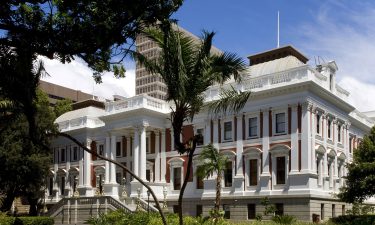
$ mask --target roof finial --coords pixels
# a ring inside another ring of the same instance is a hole
[[[279,35],[280,31],[279,20],[279,12],[278,10],[277,24],[277,48],[279,48],[279,39],[280,39]]]

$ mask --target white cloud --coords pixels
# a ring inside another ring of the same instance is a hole
[[[112,72],[108,72],[103,75],[101,84],[96,84],[92,76],[93,72],[82,59],[77,58],[77,59],[68,64],[63,64],[57,60],[51,60],[44,57],[40,57],[43,61],[46,69],[50,76],[44,77],[43,76],[42,80],[52,83],[57,84],[62,86],[81,91],[108,99],[112,99],[114,95],[119,95],[127,97],[134,96],[135,94],[135,69],[128,69],[126,72],[126,78],[116,79]]]
[[[375,101],[371,101],[370,98],[375,92],[375,81],[373,77],[375,73],[374,61],[375,45],[375,5],[370,3],[365,3],[355,2],[355,7],[348,6],[336,1],[330,1],[322,5],[315,15],[315,20],[310,23],[306,23],[297,28],[301,41],[299,44],[305,52],[309,53],[311,61],[309,62],[314,63],[314,57],[320,56],[326,60],[335,60],[339,68],[337,76],[340,85],[351,92],[350,98],[350,102],[361,111],[375,110]]]

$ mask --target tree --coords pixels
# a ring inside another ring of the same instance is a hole
[[[353,162],[347,165],[348,171],[346,178],[345,186],[341,190],[338,196],[343,201],[351,203],[360,203],[372,196],[375,195],[375,176],[374,178],[375,170],[375,127],[373,127],[368,135],[365,135],[362,141],[359,145],[358,148],[353,151]]]
[[[221,217],[220,210],[221,196],[221,192],[222,186],[221,185],[223,177],[223,173],[226,167],[226,164],[228,160],[227,157],[219,153],[218,149],[217,149],[211,144],[203,147],[203,149],[199,156],[200,165],[197,170],[197,176],[202,177],[206,177],[208,178],[216,173],[216,195],[215,204],[212,215],[216,221]]]
[[[68,99],[62,99],[57,101],[54,107],[54,111],[56,118],[65,113],[66,112],[71,111],[73,109],[72,106],[73,103],[72,100]]]
[[[182,202],[183,196],[190,174],[190,170],[194,153],[196,148],[196,143],[199,136],[196,135],[188,141],[184,143],[179,139],[183,128],[184,122],[192,121],[195,115],[203,109],[205,105],[205,99],[204,95],[211,85],[218,84],[222,84],[233,77],[237,81],[241,80],[240,74],[245,68],[245,64],[241,58],[234,54],[225,52],[212,53],[212,42],[215,32],[204,32],[201,41],[197,42],[196,40],[180,31],[176,27],[172,29],[172,22],[165,20],[160,23],[157,27],[149,28],[144,31],[145,35],[157,44],[161,50],[160,56],[156,58],[150,59],[136,52],[133,52],[133,57],[143,64],[149,72],[160,75],[167,87],[167,95],[166,100],[174,104],[170,116],[173,130],[175,147],[180,154],[188,154],[188,159],[187,168],[178,201],[179,209],[179,220],[182,225]],[[235,112],[241,109],[247,101],[251,92],[237,92],[233,87],[225,92],[225,102],[218,100],[210,105],[214,107],[219,106],[229,112]],[[213,112],[217,113],[222,112],[220,108],[216,108]]]
[[[37,206],[42,195],[41,190],[45,183],[45,179],[48,174],[50,163],[51,153],[48,147],[49,141],[46,135],[41,136],[41,141],[39,145],[32,143],[28,134],[28,123],[25,116],[20,116],[16,119],[11,121],[0,135],[0,163],[2,166],[0,172],[0,195],[3,194],[5,196],[1,211],[9,211],[15,197],[23,196],[27,196],[30,204],[30,215],[37,215]],[[41,91],[37,91],[36,101],[35,104],[37,108],[36,119],[36,129],[46,131],[55,129],[53,124],[55,117],[50,108],[47,96]]]

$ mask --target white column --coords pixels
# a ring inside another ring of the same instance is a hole
[[[156,131],[155,134],[155,182],[160,182],[160,135],[159,131]]]
[[[219,142],[218,144],[219,139],[218,134],[219,136],[218,131],[218,121],[219,120],[215,119],[213,121],[213,143],[212,143],[215,148],[219,149]]]
[[[126,138],[126,142],[127,156],[127,166],[130,170],[130,164],[131,160],[132,160],[130,156],[131,156],[131,151],[133,151],[129,148],[131,148],[131,137],[129,134]],[[127,183],[130,182],[130,174],[128,173],[126,173],[126,179]]]
[[[204,140],[204,145],[208,145],[211,141],[211,120],[207,120],[206,123],[205,129]]]
[[[84,151],[84,186],[87,187],[91,187],[91,154],[86,151]],[[86,143],[86,147],[90,149],[91,149],[91,140],[89,139],[87,139]]]
[[[165,130],[164,128],[161,132],[161,172],[160,176],[161,178],[161,182],[165,182],[166,168],[166,154],[165,149],[166,151],[165,134]]]
[[[174,151],[175,149],[174,133],[173,127],[170,128],[171,142],[171,151]]]
[[[315,145],[316,127],[317,127],[316,122],[316,110],[312,110],[311,119],[311,137],[310,135],[311,142],[310,140],[311,146],[311,170],[312,170],[314,174],[316,170],[316,160],[315,149]]]
[[[299,155],[298,148],[298,107],[297,105],[293,105],[291,108],[291,160],[291,172],[289,173],[294,173],[299,171],[298,162],[299,162],[298,153]]]
[[[105,161],[105,184],[108,184],[109,183],[110,175],[110,169],[109,162],[107,161]],[[105,142],[105,153],[104,153],[106,158],[109,158],[110,154],[110,136],[107,136]]]
[[[71,147],[70,145],[69,148],[67,146],[66,150],[67,152],[66,156],[67,154],[66,161],[66,169],[67,173],[65,181],[65,189],[67,190],[66,192],[67,196],[69,196],[70,198],[71,192],[70,194],[71,189],[71,185],[69,177],[70,177],[69,171],[70,169],[71,153]]]
[[[305,102],[302,106],[302,138],[301,148],[302,146],[301,153],[301,159],[302,157],[301,164],[301,172],[306,172],[304,173],[310,172],[312,168],[311,165],[311,141],[310,137],[311,133],[310,119],[310,115],[312,108],[312,104],[309,102]]]
[[[111,137],[111,144],[110,159],[115,160],[116,160],[116,136],[112,134]],[[112,163],[110,163],[110,183],[112,184],[116,184],[116,165]]]
[[[263,158],[262,156],[263,164],[263,175],[270,175],[269,170],[269,160],[272,160],[270,159],[269,158],[269,147],[270,149],[269,140],[269,110],[267,109],[265,110],[263,110],[263,136],[262,140]]]
[[[133,171],[136,176],[139,176],[139,143],[139,133],[137,128],[135,128],[134,131],[134,136],[133,153]]]
[[[55,193],[55,197],[57,201],[59,198],[58,189],[59,191],[58,184],[58,179],[57,175],[58,167],[58,163],[59,159],[58,154],[59,156],[58,151],[59,151],[56,147],[54,150],[54,173],[55,171],[54,176],[53,182],[54,180],[53,186],[53,190]],[[81,159],[79,163],[80,168],[81,170]],[[80,169],[80,177],[82,173]],[[81,178],[80,181],[81,183]]]
[[[80,158],[79,163],[79,187],[82,187],[84,184],[84,156],[83,151],[81,148],[79,151],[79,160]]]
[[[140,151],[139,158],[140,156],[139,162],[140,160],[139,171],[139,175],[142,180],[146,180],[146,127],[141,125],[140,130]]]
[[[236,154],[237,168],[237,176],[243,176],[243,148],[242,131],[243,131],[242,126],[243,126],[242,119],[242,115],[238,115],[240,116],[237,116],[237,150]]]

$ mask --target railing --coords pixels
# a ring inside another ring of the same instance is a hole
[[[127,99],[111,102],[106,103],[105,110],[106,112],[110,114],[115,113],[122,111],[128,111],[140,108],[146,108],[154,110],[160,112],[165,113],[169,112],[166,110],[169,110],[169,106],[167,102],[149,96],[143,95],[138,95],[140,96],[135,96]]]
[[[140,207],[146,211],[148,211],[148,209],[152,212],[158,212],[158,209],[148,202],[142,199],[138,198],[135,199],[139,201],[139,203]]]
[[[55,216],[64,206],[68,204],[69,200],[72,208],[75,204],[80,205],[95,205],[99,203],[101,205],[107,204],[112,206],[116,209],[121,209],[125,211],[126,212],[130,213],[133,211],[125,205],[119,201],[109,196],[97,196],[95,197],[88,197],[68,198],[64,198],[62,199],[58,202],[50,209],[49,210],[46,215],[49,216]],[[150,209],[151,211],[151,206]]]
[[[100,126],[105,124],[100,120],[97,118],[91,118],[86,116],[82,116],[84,117],[81,117],[65,121],[63,121],[58,123],[60,131],[64,132],[64,131],[81,128],[84,127],[95,127]]]

